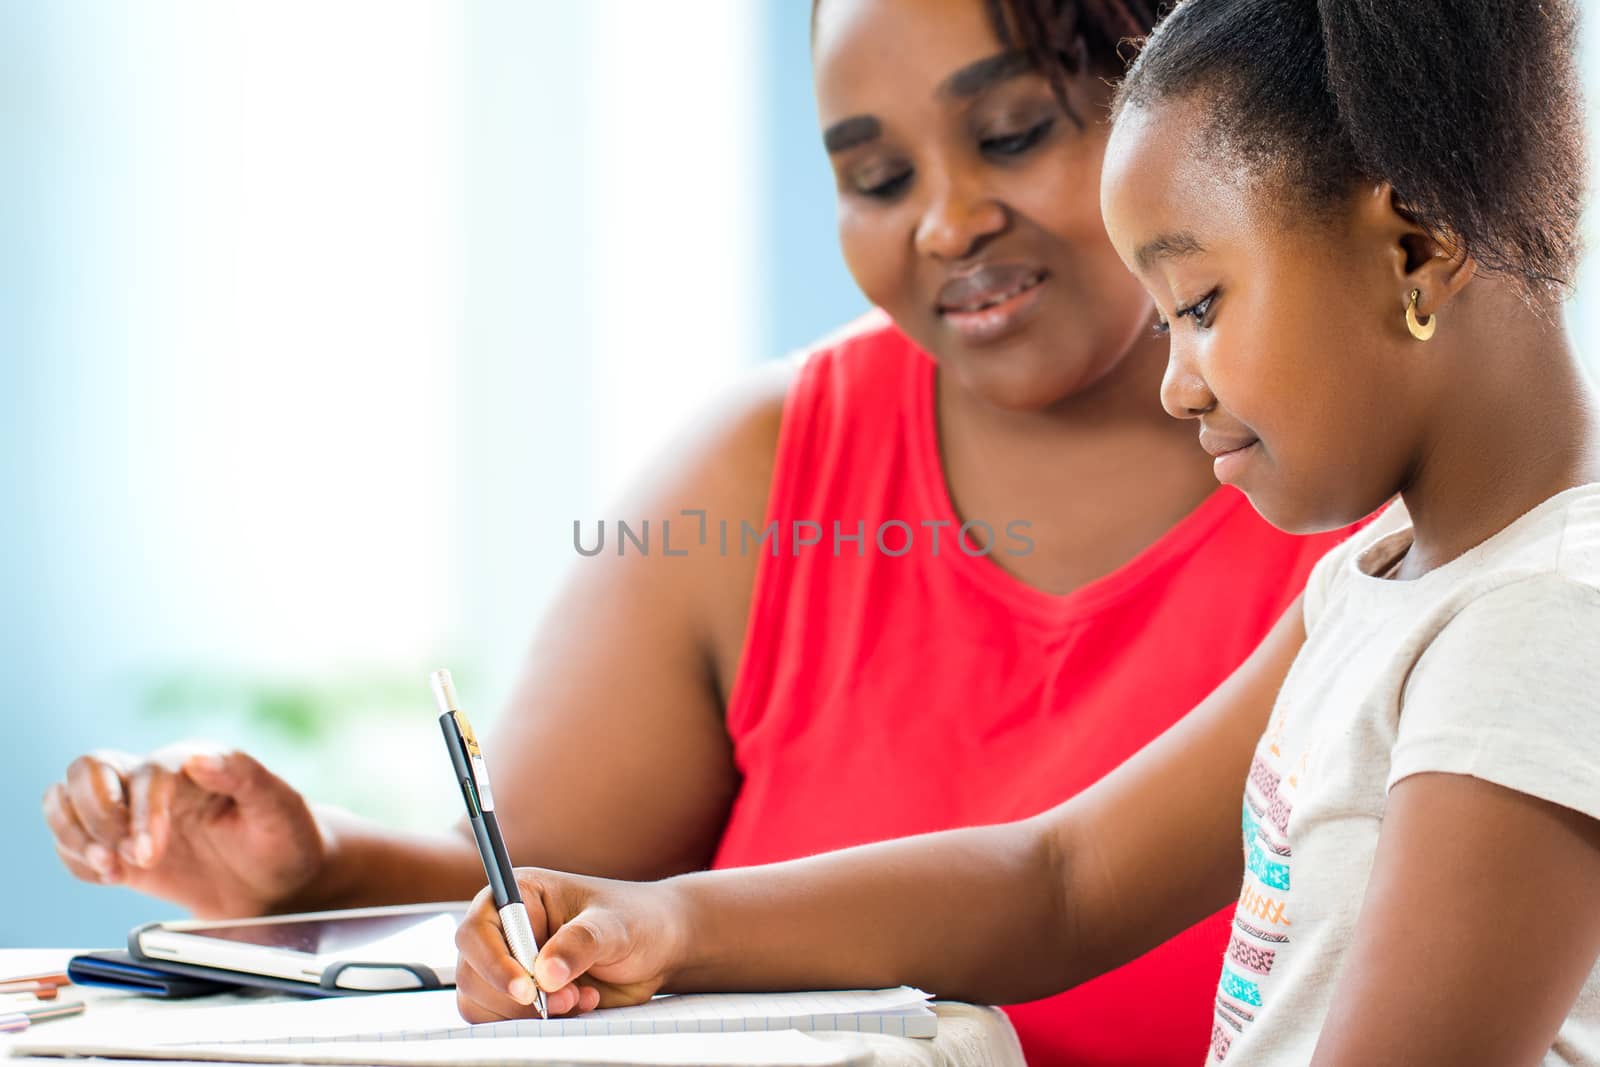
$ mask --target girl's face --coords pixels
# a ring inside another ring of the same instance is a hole
[[[1149,300],[1119,262],[1101,221],[1097,193],[1106,138],[1106,91],[1099,77],[1084,74],[1072,87],[1073,106],[1086,125],[1081,130],[1058,106],[1048,83],[1015,54],[1001,50],[980,0],[822,0],[815,13],[813,55],[820,122],[837,181],[839,232],[846,261],[861,290],[962,385],[998,405],[1018,410],[1044,408],[1103,378],[1149,329]]]
[[[1125,109],[1109,139],[1102,195],[1105,223],[1122,259],[1149,291],[1171,339],[1161,402],[1173,417],[1197,419],[1201,446],[1216,457],[1215,476],[1242,489],[1263,516],[1282,529],[1301,533],[1338,528],[1371,513],[1408,482],[1418,456],[1433,374],[1426,367],[1438,352],[1409,338],[1398,293],[1404,273],[1406,224],[1392,210],[1385,189],[1355,191],[1323,219],[1295,218],[1292,197],[1271,178],[1246,174],[1208,142],[1209,107],[1195,98]]]

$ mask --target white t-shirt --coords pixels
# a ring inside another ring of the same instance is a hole
[[[1399,502],[1317,564],[1303,600],[1307,643],[1290,670],[1250,769],[1242,816],[1247,871],[1219,984],[1210,1059],[1259,1067],[1309,1064],[1334,997],[1370,875],[1390,786],[1417,772],[1444,772],[1477,777],[1600,819],[1600,489],[1600,482],[1560,493],[1459,558],[1411,582],[1382,579],[1411,543],[1410,519]],[[1596,966],[1543,1064],[1600,1064],[1600,970]]]

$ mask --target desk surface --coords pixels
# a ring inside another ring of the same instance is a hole
[[[941,1001],[934,1005],[940,1019],[938,1036],[931,1040],[853,1033],[817,1033],[812,1036],[831,1042],[859,1043],[867,1048],[870,1067],[1026,1067],[1018,1041],[1005,1015],[996,1009]],[[110,1033],[119,1022],[137,1019],[143,1022],[163,1012],[213,1004],[244,1003],[245,997],[229,994],[172,1003],[94,987],[72,987],[67,995],[87,1001],[89,1006],[81,1022],[97,1021]],[[67,960],[76,950],[28,950],[0,949],[0,977],[64,970]],[[61,1067],[71,1061],[17,1059],[8,1061],[22,1067]],[[0,1051],[6,1051],[18,1035],[0,1035]],[[68,1022],[41,1025],[31,1036],[47,1036],[46,1027],[65,1026]]]

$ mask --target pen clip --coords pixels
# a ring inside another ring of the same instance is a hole
[[[480,810],[490,813],[494,808],[494,801],[488,773],[487,765],[470,724],[462,711],[456,709],[449,712],[462,739]]]
[[[478,809],[483,812],[493,812],[494,801],[486,763],[474,732],[464,712],[458,707],[451,676],[449,670],[439,670],[432,673],[430,679],[438,708],[448,718],[455,731],[465,755],[470,783],[465,783],[476,796]]]

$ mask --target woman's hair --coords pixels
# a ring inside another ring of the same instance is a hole
[[[1069,103],[1066,88],[1069,77],[1079,73],[1080,53],[1089,68],[1097,73],[1120,76],[1126,68],[1122,42],[1141,39],[1155,25],[1157,0],[982,0],[993,31],[1003,47],[1023,50],[1037,71],[1047,78],[1065,112],[1081,127],[1084,122]],[[814,31],[817,11],[823,0],[812,0],[812,25]]]
[[[1164,99],[1197,95],[1208,106],[1207,144],[1255,171],[1283,180],[1298,193],[1297,208],[1335,205],[1360,182],[1387,181],[1409,217],[1444,241],[1470,254],[1482,268],[1519,277],[1530,291],[1571,283],[1579,253],[1585,162],[1582,108],[1575,61],[1576,0],[1187,0],[1178,4],[1149,37],[1119,88],[1114,107],[1146,106]]]
[[[993,31],[1004,47],[1020,49],[1049,81],[1064,111],[1081,127],[1084,123],[1069,101],[1066,89],[1069,77],[1080,73],[1080,65],[1102,75],[1121,76],[1133,51],[1124,49],[1124,43],[1141,41],[1157,22],[1157,0],[983,0]]]

